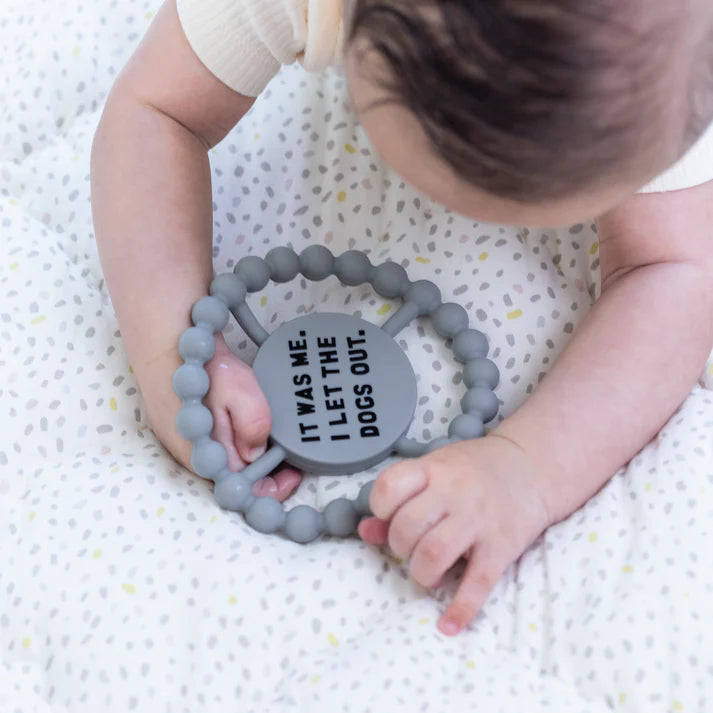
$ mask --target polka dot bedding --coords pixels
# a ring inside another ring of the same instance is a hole
[[[463,573],[457,565],[437,591],[424,590],[408,579],[407,564],[358,540],[320,539],[307,546],[255,532],[236,514],[217,508],[209,484],[177,465],[152,435],[105,286],[92,233],[88,174],[91,141],[107,91],[158,7],[155,0],[96,3],[11,0],[0,7],[0,245],[0,712],[5,713],[104,711],[297,713],[455,711],[489,712],[709,711],[713,703],[713,572],[710,539],[713,514],[713,409],[711,365],[660,434],[577,513],[549,530],[506,572],[473,625],[456,638],[443,637],[434,626]],[[502,376],[497,392],[504,418],[535,388],[598,294],[598,245],[592,224],[552,230],[506,228],[464,220],[408,187],[377,159],[351,111],[343,77],[336,71],[310,76],[291,66],[281,72],[242,123],[211,154],[214,189],[214,261],[216,273],[229,270],[245,254],[263,255],[277,245],[367,250],[374,263],[394,259],[415,279],[430,279],[468,310],[471,325],[487,333]],[[465,388],[451,352],[429,325],[416,322],[398,336],[420,379],[417,412],[409,434],[423,440],[443,435]],[[268,330],[295,315],[333,309],[383,323],[397,306],[365,287],[343,288],[332,278],[322,283],[271,284],[249,299]],[[351,498],[377,470],[346,477],[309,475],[290,503],[320,506],[342,494]],[[247,360],[255,350],[233,322],[225,338]]]

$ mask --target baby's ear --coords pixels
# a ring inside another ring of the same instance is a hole
[[[238,122],[254,103],[254,99],[237,93],[214,76],[202,63],[192,49],[183,31],[176,8],[176,0],[165,0],[141,42],[117,79],[108,101],[118,94],[152,107],[170,117],[200,138],[208,149],[219,143]]]

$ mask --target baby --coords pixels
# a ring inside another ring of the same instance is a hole
[[[181,403],[171,390],[171,376],[180,363],[177,339],[188,325],[191,305],[207,292],[212,276],[212,201],[208,152],[244,115],[280,65],[298,60],[310,71],[343,61],[354,106],[375,150],[408,182],[453,210],[477,220],[518,225],[560,225],[596,217],[600,245],[601,295],[539,387],[518,409],[483,438],[451,445],[415,460],[399,462],[380,473],[370,497],[374,517],[362,521],[359,534],[370,543],[388,543],[395,554],[407,560],[413,580],[432,588],[461,556],[468,561],[456,595],[438,623],[443,634],[456,634],[478,613],[501,573],[550,525],[572,514],[650,439],[679,406],[698,377],[713,341],[713,3],[705,0],[312,0],[167,0],[110,93],[94,141],[91,172],[95,229],[106,280],[154,432],[179,461],[189,468],[189,445],[177,435],[174,420]],[[226,447],[233,470],[262,454],[270,428],[270,412],[251,370],[232,355],[219,335],[216,355],[207,365],[213,387],[206,401],[214,416],[213,436]],[[284,500],[297,486],[301,474],[288,468],[255,486]]]

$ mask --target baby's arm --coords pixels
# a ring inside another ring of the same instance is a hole
[[[140,45],[113,85],[95,136],[91,166],[92,200],[96,237],[104,274],[121,329],[122,340],[138,380],[152,429],[178,460],[188,467],[190,446],[177,434],[174,423],[181,402],[171,391],[171,376],[182,362],[177,351],[178,337],[189,324],[190,309],[197,299],[207,294],[212,276],[212,198],[208,150],[223,138],[255,101],[233,91],[214,77],[195,56],[183,34],[173,0],[168,0],[161,8]],[[240,393],[242,407],[229,417],[226,409],[210,404],[224,440],[231,440],[232,428],[243,460],[247,460],[250,451],[264,444],[269,428],[269,410],[250,370],[230,356],[220,334],[215,361],[227,363],[233,384]]]
[[[600,244],[602,294],[550,372],[529,399],[494,432],[511,438],[542,465],[544,495],[552,521],[561,520],[580,506],[653,437],[687,395],[699,375],[713,343],[713,181],[689,190],[635,196],[597,221]]]
[[[485,438],[457,443],[413,461],[402,461],[380,473],[369,498],[374,517],[360,523],[360,535],[372,544],[387,541],[395,554],[409,560],[410,575],[423,586],[434,587],[462,554],[470,557],[457,593],[438,624],[444,633],[454,634],[467,624],[482,606],[500,575],[547,526],[564,518],[586,502],[624,464],[650,440],[681,403],[698,376],[713,342],[713,253],[709,228],[713,222],[713,182],[693,189],[671,193],[636,196],[598,220],[603,291],[550,372],[527,401]]]

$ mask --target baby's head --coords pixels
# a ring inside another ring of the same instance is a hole
[[[709,0],[498,0],[344,0],[349,20],[346,66],[354,104],[375,147],[392,167],[416,187],[460,213],[491,222],[534,224],[563,224],[602,213],[679,159],[713,118],[713,3]]]

